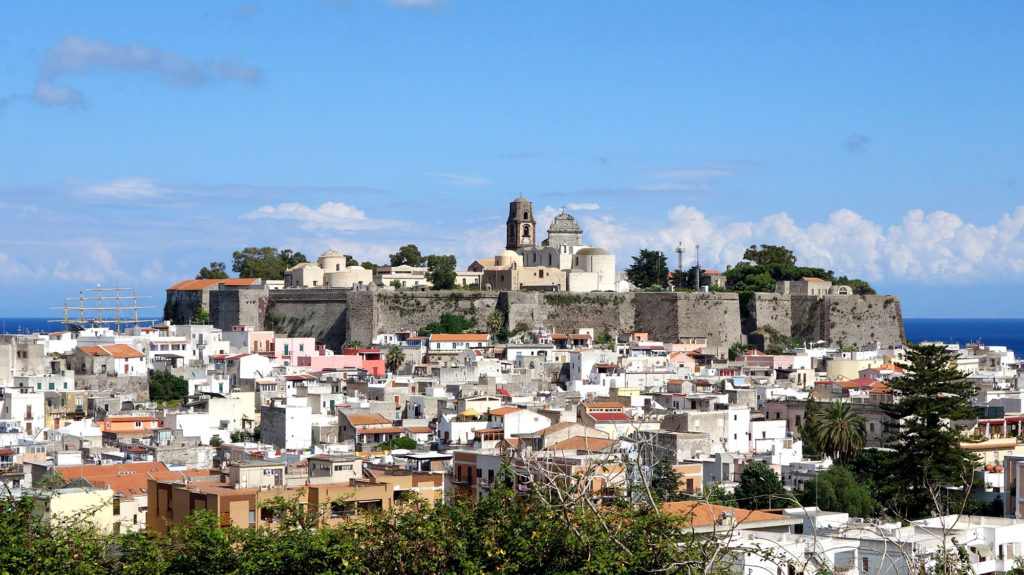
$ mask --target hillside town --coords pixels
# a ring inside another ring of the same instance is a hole
[[[325,507],[324,522],[331,524],[419,499],[432,504],[460,497],[485,497],[500,481],[523,493],[573,478],[594,502],[650,485],[667,465],[681,497],[663,504],[664,512],[689,514],[696,532],[727,533],[730,549],[772,547],[830,569],[872,572],[900,553],[890,572],[904,572],[909,562],[942,549],[955,536],[976,573],[1006,572],[1022,549],[1024,519],[1018,474],[1024,471],[1024,444],[1019,442],[1024,412],[1019,360],[1005,347],[979,345],[945,346],[977,392],[963,447],[978,457],[970,497],[999,513],[951,519],[949,514],[908,522],[773,502],[758,511],[741,499],[725,505],[707,502],[707,494],[740,492],[745,470],[766,465],[790,494],[797,494],[836,463],[819,448],[809,454],[803,436],[813,405],[843,404],[862,419],[864,451],[887,449],[892,422],[883,408],[898,398],[888,383],[903,376],[907,350],[902,346],[849,350],[817,342],[771,354],[751,348],[728,354],[707,353],[705,340],[655,341],[642,331],[609,336],[584,325],[565,333],[534,326],[501,343],[490,333],[385,333],[335,352],[310,337],[293,337],[243,324],[224,331],[208,325],[163,323],[118,333],[105,327],[0,338],[0,480],[8,494],[37,494],[52,517],[89,511],[90,520],[106,532],[153,531],[164,534],[200,509],[212,510],[225,526],[267,526],[277,519],[260,502],[284,493],[300,496],[305,504]],[[772,560],[749,554],[743,567],[768,566]]]

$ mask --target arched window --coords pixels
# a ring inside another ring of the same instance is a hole
[[[523,217],[523,219],[528,220],[529,218],[529,214],[528,212],[524,212]]]
[[[528,224],[523,226],[523,233],[524,237],[529,237],[530,233],[530,227]]]

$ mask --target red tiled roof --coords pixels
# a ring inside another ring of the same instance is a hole
[[[492,415],[501,416],[521,410],[520,408],[510,407],[505,407],[501,408],[495,409],[488,412]]]
[[[390,424],[390,421],[378,414],[345,414],[351,424],[355,426],[360,425]]]
[[[88,346],[80,346],[77,348],[84,353],[91,356],[96,357],[133,358],[141,358],[146,356],[143,353],[131,346],[126,344],[114,344],[112,345]]]
[[[629,417],[625,413],[619,412],[597,412],[587,414],[595,420],[600,422],[609,421],[630,421]]]
[[[246,286],[254,284],[261,281],[260,278],[229,278],[227,279],[201,279],[185,280],[177,283],[167,289],[167,291],[200,291],[219,284],[227,286]]]
[[[555,444],[548,448],[548,451],[600,451],[605,449],[618,443],[618,440],[607,439],[603,438],[575,436]]]
[[[784,515],[759,511],[754,511],[694,501],[664,503],[661,507],[662,512],[675,515],[683,515],[690,516],[689,523],[695,527],[706,527],[714,525],[725,514],[732,514],[736,525],[747,527],[753,527],[758,523],[790,519]]]

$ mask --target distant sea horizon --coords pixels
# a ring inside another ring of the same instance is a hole
[[[957,343],[961,345],[979,341],[987,345],[1004,346],[1013,350],[1018,357],[1024,356],[1024,318],[904,318],[905,333],[908,340],[917,343],[924,341],[939,341],[945,343]],[[52,332],[63,330],[63,325],[59,322],[50,322],[48,318],[9,318],[0,318],[0,333],[8,334]],[[143,318],[158,323],[160,318]]]

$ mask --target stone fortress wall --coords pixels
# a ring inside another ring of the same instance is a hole
[[[723,355],[733,343],[744,342],[748,333],[768,326],[780,333],[804,341],[823,340],[842,345],[900,344],[905,339],[899,300],[892,296],[877,295],[869,296],[845,295],[807,296],[766,293],[754,294],[747,304],[747,313],[742,313],[738,293],[694,292],[571,293],[561,292],[417,291],[353,290],[317,287],[280,290],[254,289],[224,289],[210,294],[211,320],[217,328],[228,330],[234,325],[247,324],[295,336],[315,337],[339,351],[349,339],[368,344],[378,334],[405,330],[414,331],[450,312],[469,318],[477,329],[484,332],[488,315],[499,309],[509,329],[521,324],[554,332],[567,332],[589,326],[596,334],[647,331],[653,339],[671,343],[687,337],[707,337],[712,352]]]

